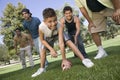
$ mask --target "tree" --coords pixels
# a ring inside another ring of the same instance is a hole
[[[11,56],[11,49],[15,48],[13,47],[13,43],[14,29],[18,27],[22,28],[22,19],[23,21],[22,16],[20,13],[23,8],[25,8],[25,6],[21,3],[19,2],[17,6],[15,6],[12,4],[11,3],[7,4],[7,5],[4,11],[3,10],[3,15],[4,16],[0,17],[0,19],[2,23],[0,25],[2,28],[0,32],[0,34],[4,35],[4,42],[6,46],[7,47],[0,47],[2,48],[0,52],[1,54],[0,53],[1,57],[0,60],[6,61],[4,60],[9,59],[8,56],[10,56],[10,58],[14,56],[15,55],[14,51]]]
[[[120,29],[120,25],[115,25],[115,23],[112,19],[111,17],[107,17],[107,27],[106,31],[101,33],[101,35],[105,38],[103,39],[107,39],[114,38],[117,34],[118,36],[118,32]]]
[[[1,45],[0,43],[0,62],[3,62],[6,64],[7,63],[11,64],[10,63],[10,56],[9,56],[7,47],[5,45]],[[1,64],[2,63],[0,63],[0,64]]]
[[[1,34],[5,35],[4,41],[7,47],[10,48],[13,44],[14,29],[17,27],[21,27],[22,29],[22,23],[20,22],[24,19],[22,19],[22,15],[20,13],[23,8],[25,8],[25,6],[21,3],[19,1],[18,6],[14,6],[14,5],[10,3],[8,4],[7,5],[4,11],[3,10],[3,15],[4,16],[0,17],[0,19],[2,23],[0,24],[2,28],[1,33]]]

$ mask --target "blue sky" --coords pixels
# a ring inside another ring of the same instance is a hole
[[[64,5],[66,2],[70,4],[72,7],[76,7],[77,8],[75,4],[74,0],[0,0],[0,16],[2,16],[2,13],[8,3],[11,3],[16,6],[18,2],[20,2],[24,4],[29,10],[30,8],[31,13],[32,11],[33,16],[38,17],[41,21],[43,18],[42,17],[42,13],[43,9],[48,8],[46,7],[50,7],[56,9],[61,9]]]

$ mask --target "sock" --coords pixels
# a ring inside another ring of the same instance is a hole
[[[98,46],[98,50],[104,50],[102,46]]]

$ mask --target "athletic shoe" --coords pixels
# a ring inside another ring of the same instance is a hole
[[[99,50],[98,53],[94,58],[95,59],[100,59],[105,57],[108,56],[106,52],[104,51],[106,50]]]
[[[34,73],[31,77],[35,77],[41,74],[46,71],[44,68],[40,68],[37,70],[38,71]]]
[[[90,67],[94,66],[94,64],[90,59],[86,58],[83,60],[82,61],[82,62],[84,65],[85,66],[88,68],[92,68]]]

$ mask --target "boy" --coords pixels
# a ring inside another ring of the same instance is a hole
[[[49,50],[52,57],[57,57],[57,53],[53,48],[54,41],[58,39],[59,41],[59,46],[61,51],[62,57],[62,62],[61,66],[64,71],[64,69],[66,70],[70,68],[71,67],[71,63],[66,59],[65,52],[65,47],[64,42],[65,40],[65,44],[69,46],[82,61],[82,62],[85,66],[89,68],[93,66],[94,65],[91,60],[87,59],[84,58],[76,46],[70,41],[68,37],[63,31],[63,27],[59,25],[61,24],[57,22],[57,17],[55,11],[51,8],[47,8],[43,11],[43,15],[44,21],[40,24],[39,28],[39,32],[40,40],[41,43],[39,47],[40,47],[40,51],[41,55],[40,53],[41,59],[41,66],[38,70],[38,71],[33,74],[32,77],[35,77],[39,75],[45,71],[45,65],[44,67],[46,56],[46,52],[47,48]],[[64,35],[64,39],[63,37]]]
[[[76,44],[78,48],[84,57],[87,58],[87,55],[82,41],[82,37],[80,35],[80,21],[78,17],[77,16],[73,16],[73,11],[71,7],[69,6],[65,6],[63,10],[64,18],[63,16],[60,20],[61,24],[62,25],[66,28],[66,32],[67,32],[70,39],[74,44],[75,42],[75,46]],[[75,56],[76,58],[76,55]]]

